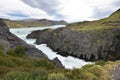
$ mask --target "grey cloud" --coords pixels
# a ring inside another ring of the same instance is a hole
[[[41,9],[47,13],[48,15],[53,16],[54,16],[54,18],[58,20],[65,19],[66,17],[66,15],[59,13],[58,9],[59,11],[58,6],[61,5],[58,1],[60,0],[20,0],[22,1],[26,4],[32,7],[36,8]],[[97,7],[93,7],[94,9],[93,13],[94,11],[94,14],[89,18],[93,18],[100,19],[106,17],[112,13],[119,8],[120,8],[120,0],[115,0],[111,3],[110,7],[111,5],[111,7],[105,10],[101,10],[103,9],[99,8],[99,6]]]
[[[7,15],[17,17],[25,18],[29,18],[29,15],[25,14],[21,12],[15,12],[13,13],[6,13]]]
[[[100,19],[106,17],[107,17],[117,10],[120,9],[120,0],[115,0],[112,4],[111,2],[111,6],[116,9],[109,8],[104,11],[96,7],[95,9],[94,7],[94,12],[95,12],[92,17],[95,18]]]
[[[106,17],[112,13],[113,11],[109,9],[108,9],[103,12],[103,11],[97,8],[95,8],[94,11],[95,12],[92,17],[95,18],[100,19]]]
[[[115,6],[120,8],[120,0],[116,0],[113,4]]]
[[[22,0],[25,4],[30,5],[30,6],[35,8],[39,8],[45,11],[45,13],[46,11],[48,15],[56,16],[56,17],[60,18],[64,17],[58,13],[57,9],[56,9],[59,4],[60,3],[56,0]]]

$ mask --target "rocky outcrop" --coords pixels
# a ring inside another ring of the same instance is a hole
[[[30,45],[29,45],[25,42],[16,36],[11,33],[10,33],[9,29],[3,21],[4,20],[0,19],[0,44],[2,44],[4,48],[5,52],[6,51],[11,48],[14,48],[20,45],[25,46],[26,52],[27,55],[32,58],[46,58],[47,59],[46,55],[44,55],[41,51],[37,50],[34,46]]]
[[[36,41],[40,44],[48,42],[48,39],[52,39],[53,36],[51,36],[55,33],[52,32],[52,29],[46,29],[44,30],[40,31],[42,30],[33,31],[31,35],[30,33],[27,37],[28,39],[32,39],[30,38],[35,39],[39,39],[41,41],[39,42],[40,41]]]
[[[119,52],[120,46],[120,29],[112,29],[101,33],[97,32],[86,32],[82,31],[84,32],[79,32],[73,31],[69,29],[56,29],[58,30],[48,31],[50,30],[46,31],[47,30],[41,31],[36,31],[31,34],[31,37],[29,34],[28,38],[32,38],[32,37],[37,39],[36,43],[38,44],[45,43],[54,50],[58,52],[60,54],[64,56],[70,55],[81,58],[81,59],[90,60],[104,59],[105,60],[109,59],[112,60],[119,59],[120,57],[120,55],[115,52]],[[39,36],[33,37],[33,33],[34,34],[36,33],[40,33],[36,35],[40,35]]]
[[[116,66],[118,67],[115,67],[112,73],[113,77],[113,80],[120,80],[120,65]]]
[[[113,14],[112,17],[101,20],[90,22],[77,23],[69,25],[65,28],[61,28],[53,30],[48,29],[46,30],[40,31],[40,30],[32,32],[33,33],[29,34],[27,38],[33,38],[37,39],[36,42],[36,44],[46,43],[50,47],[55,51],[57,51],[59,55],[60,54],[64,56],[68,56],[69,55],[80,58],[81,59],[87,60],[91,61],[100,59],[107,60],[115,60],[120,59],[120,20],[119,15],[117,18],[119,19],[114,19],[113,16],[114,16]],[[116,16],[116,13],[115,15]]]

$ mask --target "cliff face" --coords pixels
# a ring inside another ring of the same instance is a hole
[[[47,59],[46,55],[44,55],[41,51],[37,50],[34,46],[30,45],[29,45],[25,42],[16,36],[11,33],[10,33],[9,29],[3,21],[4,20],[0,19],[0,44],[2,44],[4,48],[5,52],[6,51],[11,48],[14,48],[20,45],[25,46],[26,53],[29,57],[36,58],[46,58]]]
[[[56,21],[44,19],[39,19],[41,20],[37,19],[39,20],[35,19],[31,19],[23,20],[13,20],[3,19],[5,23],[6,23],[9,28],[20,28],[24,27],[22,28],[27,27],[42,27],[56,25],[65,25],[68,23],[64,21]]]
[[[39,44],[43,43],[47,43],[49,47],[56,51],[60,54],[66,56],[70,55],[83,59],[92,61],[91,60],[105,59],[103,60],[116,60],[120,58],[120,10],[118,10],[109,17],[101,20],[88,22],[88,21],[76,23],[71,24],[67,25],[68,26],[64,28],[60,28],[55,30],[46,29],[48,30],[39,31],[35,31],[28,35],[28,38],[33,38],[37,39],[36,43]]]
[[[70,55],[81,58],[87,60],[93,60],[102,59],[107,60],[105,59],[109,60],[108,59],[112,60],[119,59],[120,57],[120,53],[116,53],[119,52],[120,44],[120,29],[115,29],[109,30],[106,32],[101,33],[93,32],[75,32],[68,29],[63,29],[63,30],[59,32],[59,30],[51,31],[53,32],[49,31],[37,31],[35,32],[39,32],[39,37],[37,39],[36,43],[39,44],[43,43],[47,43],[49,47],[50,47],[54,50],[58,52],[60,54],[64,56]],[[28,38],[32,38],[33,36],[34,35],[29,35]],[[34,31],[33,34],[35,33]]]

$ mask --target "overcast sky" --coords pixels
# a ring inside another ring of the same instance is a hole
[[[0,18],[17,19],[40,19],[44,18],[56,20],[65,20],[69,22],[81,21],[88,20],[94,20],[106,17],[110,15],[113,12],[120,8],[120,0],[0,0]]]

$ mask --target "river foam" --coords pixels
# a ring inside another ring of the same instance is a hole
[[[48,44],[42,44],[40,45],[34,44],[36,40],[34,39],[26,39],[26,36],[32,32],[32,31],[37,30],[43,30],[49,28],[55,29],[61,27],[66,27],[63,25],[54,25],[56,26],[42,27],[38,27],[24,28],[14,28],[10,29],[10,32],[14,34],[25,41],[29,44],[30,44],[34,45],[37,49],[41,50],[43,53],[47,55],[50,60],[52,60],[57,57],[61,62],[66,69],[70,69],[79,68],[85,65],[86,64],[93,64],[90,62],[85,62],[84,60],[72,57],[72,56],[65,57],[58,54],[56,53],[58,52],[55,52],[50,48],[46,45]]]

